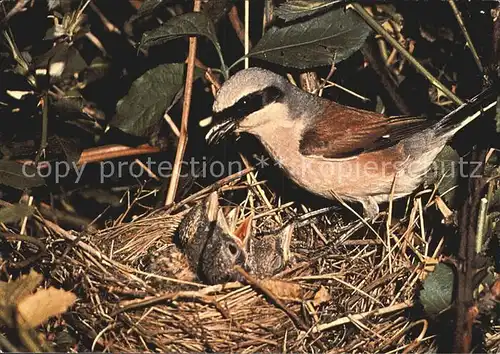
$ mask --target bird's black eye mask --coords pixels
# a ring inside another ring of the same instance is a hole
[[[231,120],[236,122],[272,103],[282,101],[283,93],[280,89],[274,86],[271,86],[261,90],[250,94],[237,101],[234,105],[214,114],[213,119],[216,124],[227,120]]]

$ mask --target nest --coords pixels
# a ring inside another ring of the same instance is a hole
[[[203,191],[179,204],[176,210],[155,211],[125,223],[120,223],[96,232],[78,234],[69,232],[46,220],[48,244],[63,237],[65,246],[52,250],[61,263],[52,275],[54,281],[75,292],[79,299],[72,311],[64,315],[65,322],[80,336],[78,349],[120,352],[170,351],[262,352],[290,351],[377,352],[422,352],[435,351],[435,337],[430,329],[431,325],[415,303],[419,281],[432,264],[423,264],[424,259],[437,259],[444,242],[434,235],[425,235],[418,219],[420,203],[416,203],[408,218],[401,221],[379,222],[369,226],[358,220],[346,225],[330,217],[324,216],[314,219],[312,224],[295,229],[291,245],[292,259],[281,273],[270,279],[259,279],[245,273],[246,283],[235,282],[209,286],[200,283],[184,281],[148,271],[148,264],[154,256],[173,246],[172,237],[185,212],[180,207],[195,204],[208,194]],[[248,205],[252,205],[259,231],[277,228],[298,215],[287,205],[279,205],[264,189],[239,185],[249,189],[248,198],[238,206],[237,224],[249,213]],[[499,346],[499,334],[492,333],[487,344],[491,350]],[[438,246],[430,247],[431,241]]]

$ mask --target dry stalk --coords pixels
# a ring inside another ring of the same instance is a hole
[[[184,92],[184,97],[179,140],[170,182],[166,198],[165,205],[169,205],[173,203],[177,189],[180,174],[181,164],[186,148],[188,137],[188,131],[187,133],[189,115],[191,100],[192,90],[197,44],[197,38],[194,36],[189,38],[189,50],[187,63],[186,80]],[[201,9],[201,0],[195,0],[194,3],[193,12],[199,12]]]

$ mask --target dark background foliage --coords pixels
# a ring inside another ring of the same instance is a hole
[[[67,65],[61,78],[56,83],[68,98],[51,98],[48,112],[49,140],[45,160],[51,162],[66,158],[75,160],[84,149],[111,144],[137,145],[148,142],[161,148],[162,152],[152,156],[158,160],[173,159],[177,141],[168,127],[161,119],[138,137],[113,128],[105,132],[105,127],[115,116],[118,101],[129,93],[132,82],[150,69],[166,63],[183,62],[187,54],[187,41],[183,36],[161,45],[152,46],[145,52],[137,49],[144,32],[158,27],[158,20],[167,21],[174,15],[192,11],[192,3],[188,1],[147,1],[143,4],[124,0],[94,2],[97,8],[121,33],[110,32],[97,13],[89,7],[85,11],[84,24],[101,43],[106,53],[102,52],[82,34],[74,40],[69,54],[65,52]],[[470,97],[479,91],[483,84],[483,76],[477,69],[452,12],[446,2],[393,2],[394,10],[405,20],[401,35],[417,44],[413,55],[447,86],[456,85],[459,97]],[[47,79],[38,76],[36,92],[17,100],[7,94],[6,90],[33,90],[23,75],[11,72],[16,65],[8,46],[3,45],[0,59],[0,111],[2,122],[0,134],[1,154],[5,160],[33,159],[38,151],[41,137],[41,111],[39,101]],[[37,200],[43,200],[57,208],[68,202],[77,214],[92,218],[99,214],[127,188],[156,188],[167,185],[167,181],[156,181],[144,176],[138,180],[126,175],[99,183],[99,167],[89,164],[77,185],[74,173],[57,183],[49,176],[45,186],[32,190]],[[373,110],[382,102],[387,114],[401,114],[371,64],[367,66],[362,52],[358,51],[337,64],[333,80],[368,98],[366,103],[336,88],[325,90],[325,96],[345,104]],[[238,159],[235,150],[242,150],[247,156],[261,148],[252,139],[244,137],[234,148],[234,141],[225,142],[219,149],[208,150],[202,138],[208,129],[199,127],[199,120],[210,116],[213,98],[204,79],[195,81],[189,129],[189,141],[186,159],[192,156],[212,158]],[[18,49],[31,57],[33,63],[42,62],[55,42],[43,38],[54,27],[46,1],[35,1],[9,20],[9,27]],[[446,113],[450,108],[436,105],[431,95],[435,93],[426,79],[409,65],[404,65],[397,90],[412,114],[420,114],[435,118]],[[492,31],[490,10],[494,2],[464,2],[459,4],[480,57],[487,63],[492,60]],[[230,1],[214,1],[204,4],[204,10],[215,24],[216,32],[225,61],[229,65],[242,57],[243,48],[225,13],[234,3]],[[270,179],[275,191],[290,199],[301,194],[275,168],[268,168],[262,177]],[[256,0],[251,3],[251,39],[254,44],[261,38],[264,1]],[[198,58],[209,67],[220,68],[219,58],[212,43],[204,37],[199,38]],[[287,67],[253,58],[253,64],[271,69],[283,74],[292,73],[296,79],[303,70]],[[141,89],[147,96],[172,91],[167,82],[158,82]],[[474,128],[466,132],[462,144],[465,152],[477,137],[483,141],[485,129],[476,134]],[[210,181],[184,177],[179,193],[186,193],[198,183],[204,185]],[[79,1],[55,1],[59,13],[78,8]],[[2,193],[7,200],[17,200],[23,191],[3,186]],[[181,99],[171,108],[170,115],[176,123],[180,123]],[[373,33],[362,49],[372,51],[376,48]],[[325,77],[330,69],[328,65],[315,68],[320,77]],[[82,107],[91,107],[93,116],[82,113]],[[159,193],[155,196],[157,204],[161,204],[165,196]],[[239,14],[243,13],[242,3],[235,1]],[[102,190],[97,201],[91,190]],[[274,23],[284,26],[284,20],[277,18]],[[232,73],[242,68],[241,63],[232,68]],[[13,2],[1,4],[7,11]],[[132,98],[130,104],[139,103],[140,98]],[[108,209],[109,217],[113,215],[112,209]],[[144,6],[137,11],[138,4]]]

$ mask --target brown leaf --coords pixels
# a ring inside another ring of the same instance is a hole
[[[50,318],[66,311],[68,307],[72,305],[76,299],[76,294],[64,290],[51,287],[50,288],[40,290],[22,300],[18,305],[19,321],[27,327],[35,327],[43,323]]]
[[[316,293],[312,302],[313,302],[314,306],[318,306],[324,303],[325,303],[329,302],[332,298],[330,294],[327,289],[323,286],[321,286],[319,290]]]
[[[301,301],[303,296],[302,295],[302,289],[300,284],[293,283],[275,279],[264,279],[260,282],[263,285],[273,293],[276,297],[283,299],[293,300],[297,300]]]
[[[43,279],[43,276],[32,269],[29,274],[23,276],[18,279],[8,282],[0,282],[0,305],[6,306],[9,305],[14,305],[30,294],[36,289]]]

